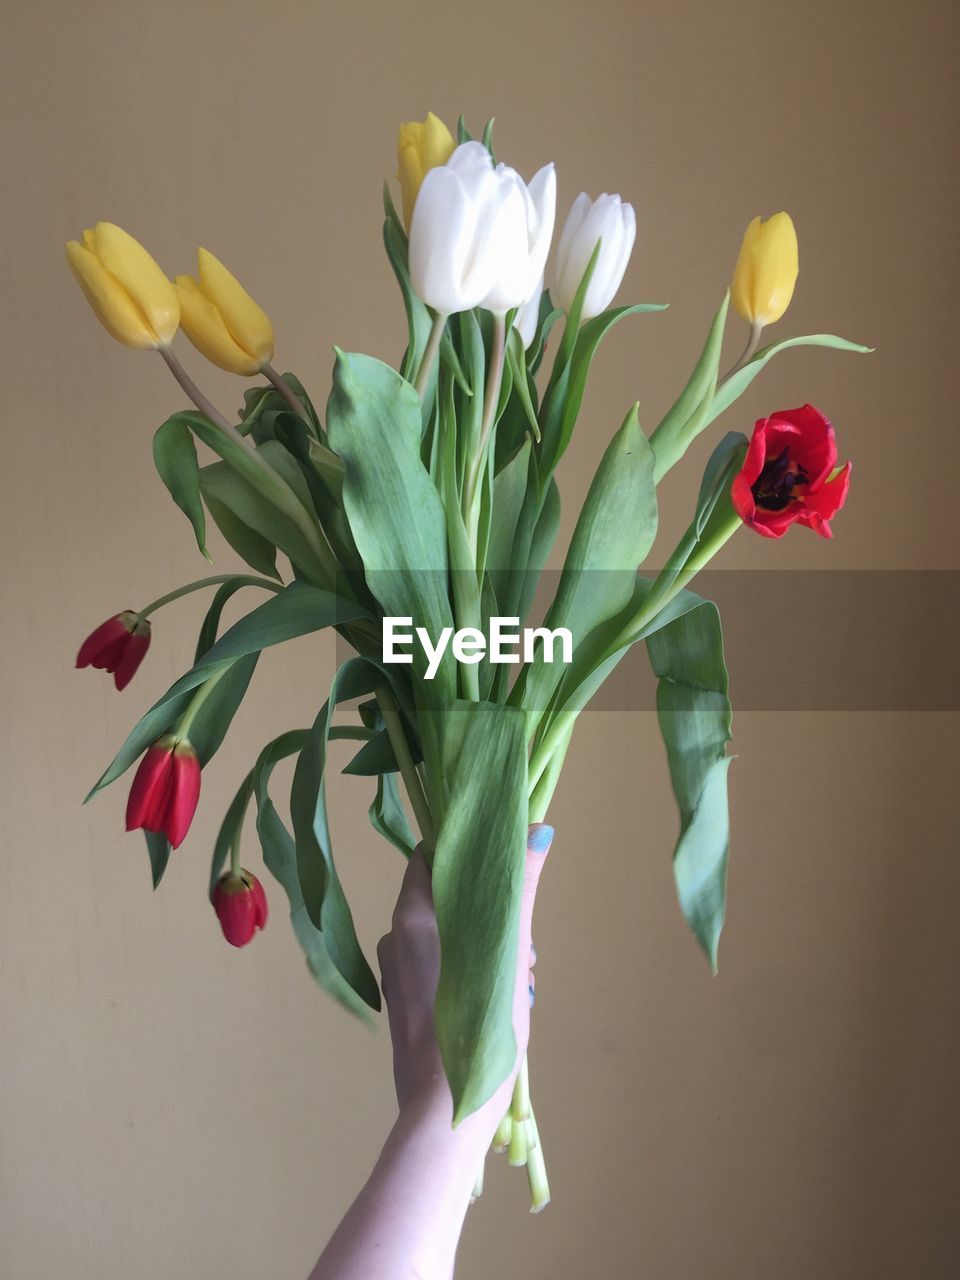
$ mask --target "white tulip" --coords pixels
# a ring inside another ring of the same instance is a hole
[[[605,310],[613,299],[622,281],[634,244],[636,233],[636,218],[633,206],[622,201],[619,195],[602,194],[595,202],[582,192],[573,203],[559,242],[554,281],[551,285],[551,297],[559,307],[568,313],[586,271],[598,241],[602,242],[591,280],[584,299],[581,319],[585,321]]]
[[[556,179],[552,164],[540,170],[527,187],[516,171],[502,164],[495,166],[485,146],[478,142],[467,142],[456,149],[447,164],[427,171],[414,208],[409,241],[409,269],[413,287],[422,300],[441,314],[451,314],[481,306],[501,315],[529,300],[543,272],[555,218]]]
[[[537,333],[541,300],[544,288],[544,279],[542,275],[534,293],[517,311],[514,320],[514,326],[519,334],[525,350],[531,346]]]

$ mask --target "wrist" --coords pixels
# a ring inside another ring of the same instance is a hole
[[[462,1168],[471,1184],[492,1140],[493,1134],[489,1121],[483,1111],[471,1115],[454,1128],[452,1122],[452,1101],[448,1086],[444,1079],[441,1084],[420,1091],[406,1100],[401,1107],[394,1129],[394,1135],[401,1139],[412,1135],[429,1143],[434,1159],[444,1160],[452,1173]]]

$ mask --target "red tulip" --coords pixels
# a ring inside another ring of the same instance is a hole
[[[179,847],[187,833],[198,803],[201,779],[201,768],[196,752],[189,741],[168,736],[159,740],[149,748],[140,764],[131,789],[126,812],[126,827],[128,831],[140,828],[152,832],[165,834],[173,848]]]
[[[124,611],[101,624],[84,642],[79,651],[76,662],[78,668],[90,666],[113,673],[117,690],[122,690],[129,683],[146,654],[151,640],[151,624],[131,611]]]
[[[835,434],[830,422],[814,407],[808,404],[796,409],[779,412],[757,422],[741,469],[732,482],[731,497],[734,508],[744,523],[763,536],[779,539],[794,522],[811,528],[825,538],[833,537],[829,520],[844,505],[849,485],[850,461],[838,470]]]
[[[243,947],[250,942],[256,931],[264,929],[268,916],[268,907],[265,893],[258,879],[250,872],[241,868],[239,873],[227,872],[220,878],[211,896],[211,900],[226,939],[234,947]]]

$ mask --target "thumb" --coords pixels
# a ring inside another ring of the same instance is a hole
[[[523,894],[521,902],[520,923],[520,945],[529,949],[532,926],[532,917],[539,880],[554,837],[554,828],[548,824],[536,823],[529,827],[527,840]],[[521,955],[525,956],[526,952],[521,950]]]

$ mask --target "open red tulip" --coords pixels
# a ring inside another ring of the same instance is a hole
[[[132,611],[124,611],[104,622],[89,635],[81,647],[75,664],[79,668],[91,666],[114,674],[115,687],[120,691],[129,683],[145,656],[150,644],[151,636],[151,624]]]
[[[806,525],[825,538],[833,537],[829,521],[844,504],[849,486],[850,461],[838,470],[836,441],[832,425],[820,411],[808,404],[796,409],[781,411],[757,422],[740,472],[734,478],[731,491],[732,505],[744,523],[765,537],[780,538],[793,523]]]
[[[173,848],[179,847],[187,833],[198,803],[201,780],[201,767],[195,750],[189,741],[168,736],[159,740],[145,754],[132,784],[126,812],[126,829],[130,831],[138,828],[166,835]]]

